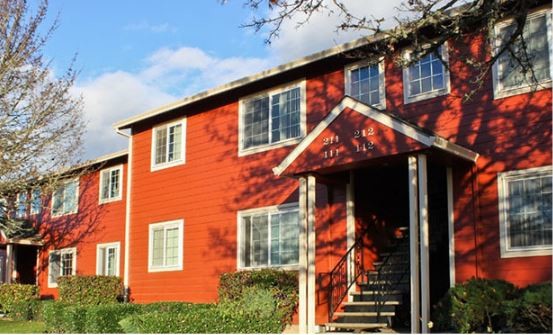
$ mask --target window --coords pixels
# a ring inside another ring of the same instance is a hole
[[[49,264],[48,271],[49,269],[48,280],[48,287],[57,287],[57,281],[58,277],[62,276],[75,275],[76,271],[76,248],[67,248],[65,249],[55,250],[50,252],[49,257]]]
[[[158,126],[153,129],[152,150],[152,170],[156,170],[186,163],[185,162],[185,144],[186,118],[178,121]]]
[[[535,75],[536,83],[547,87],[551,87],[550,59],[551,23],[551,17],[550,10],[548,9],[533,13],[528,15],[522,34],[527,48],[527,52]],[[498,59],[494,65],[494,89],[495,97],[499,98],[521,93],[528,92],[532,89],[533,78],[531,77],[531,73],[523,73],[519,63],[512,56],[507,49]],[[495,28],[495,47],[497,51],[502,47],[503,43],[509,39],[516,29],[516,24],[512,20],[500,23]],[[517,53],[517,50],[520,46],[520,40],[512,46],[512,52]]]
[[[78,180],[73,180],[65,182],[54,191],[52,202],[52,216],[58,216],[76,213],[78,209],[78,191],[79,185]]]
[[[152,224],[149,227],[149,272],[182,270],[183,240],[183,219],[174,221]]]
[[[428,54],[417,61],[407,68],[403,69],[403,79],[405,103],[409,103],[431,98],[449,93],[449,72],[442,62],[441,58],[446,62],[448,61],[447,44],[444,44],[437,49],[436,52]],[[406,55],[407,58],[412,57],[409,51]]]
[[[263,151],[268,149],[296,143],[305,134],[305,81],[297,84],[274,90],[258,95],[242,99],[240,103],[240,154],[245,154]]]
[[[16,202],[16,206],[15,217],[19,219],[24,219],[27,215],[27,193],[25,192],[21,192],[17,194]]]
[[[100,172],[100,203],[110,202],[122,199],[122,194],[121,190],[122,182],[122,166],[119,166],[111,168],[105,169]]]
[[[500,214],[501,253],[502,257],[513,257],[543,255],[551,255],[552,235],[552,167],[545,167],[501,173],[498,176],[498,183]]]
[[[238,213],[239,234],[239,267],[244,268],[252,268],[297,265],[299,260],[299,213],[297,204],[243,211]]]
[[[42,209],[42,203],[41,192],[40,188],[35,188],[31,191],[31,195],[30,214],[33,215],[40,214],[40,213]]]
[[[7,203],[7,202],[4,198],[0,198],[0,218],[2,218],[6,217],[6,213],[8,212]]]
[[[119,269],[120,255],[119,251],[120,249],[120,245],[119,241],[114,243],[98,244],[97,247],[97,275],[114,276],[119,276]]]
[[[372,105],[378,107],[385,108],[384,60],[383,60],[376,64],[372,64],[364,61],[349,65],[345,68],[345,80],[346,94],[368,105]]]

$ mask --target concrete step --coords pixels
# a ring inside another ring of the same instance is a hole
[[[374,306],[378,303],[374,301],[355,301],[351,302],[345,302],[343,303],[345,307],[350,306]],[[382,305],[386,305],[393,306],[400,305],[401,302],[396,300],[392,300],[388,301],[378,302]]]
[[[379,312],[381,313],[375,312],[335,312],[333,315],[337,317],[346,317],[350,316],[355,317],[374,317],[378,316],[387,317],[395,316],[395,312]]]
[[[385,291],[380,293],[377,291],[370,291],[356,292],[353,294],[351,294],[353,301],[375,301],[375,300],[379,301],[383,300],[398,301],[403,301],[403,295],[402,291],[398,290],[391,291]]]
[[[339,323],[334,322],[330,323],[326,324],[327,329],[337,329],[358,330],[374,330],[382,328],[387,328],[389,324],[385,323]]]

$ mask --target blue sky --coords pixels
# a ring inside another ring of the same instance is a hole
[[[125,148],[126,140],[114,132],[111,126],[115,121],[135,115],[169,102],[294,59],[324,49],[360,36],[360,32],[335,33],[335,27],[339,18],[326,15],[319,15],[312,18],[307,26],[297,29],[294,19],[282,27],[280,37],[270,45],[264,44],[265,34],[238,27],[252,16],[250,10],[243,7],[243,0],[230,0],[224,7],[218,0],[165,0],[161,1],[131,0],[50,0],[49,17],[51,21],[59,12],[59,26],[43,52],[52,62],[53,72],[60,72],[68,66],[73,56],[77,54],[76,68],[81,71],[73,94],[83,96],[85,116],[88,122],[85,144],[84,160]],[[354,11],[379,17],[390,17],[394,13],[399,0],[391,0],[383,4],[367,0],[344,0]]]

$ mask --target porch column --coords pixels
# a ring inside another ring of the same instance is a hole
[[[14,262],[14,253],[13,244],[7,244],[6,249],[6,283],[10,284],[13,280]]]
[[[300,185],[299,200],[299,218],[300,222],[299,233],[299,272],[298,276],[299,284],[299,300],[298,309],[299,329],[299,333],[307,333],[307,256],[307,248],[308,244],[307,235],[307,177],[300,177],[299,180]]]
[[[451,166],[446,168],[447,188],[447,196],[448,218],[448,226],[449,248],[449,262],[450,270],[449,268],[450,280],[450,287],[454,287],[456,282],[455,277],[455,250],[454,227],[453,190],[453,181],[452,170]]]
[[[315,208],[316,180],[313,175],[299,178],[300,184],[299,200],[300,228],[299,236],[300,240],[299,261],[299,307],[298,305],[299,329],[299,333],[314,333],[316,324],[315,316],[316,298],[315,250],[315,245],[316,241],[315,234]]]
[[[420,238],[420,245],[421,299],[421,333],[429,333],[428,323],[430,320],[430,294],[429,251],[429,235],[428,212],[427,172],[427,164],[426,155],[422,154],[417,155],[418,175],[419,220]]]
[[[308,236],[307,255],[307,295],[308,299],[307,312],[307,321],[308,327],[307,331],[310,333],[314,333],[316,324],[315,312],[316,302],[316,284],[315,261],[316,244],[315,227],[316,194],[316,178],[312,175],[307,175],[307,232]]]
[[[354,184],[355,180],[354,175],[354,171],[351,170],[349,173],[349,182],[346,187],[346,225],[347,251],[354,245],[355,241],[355,191]],[[355,275],[355,257],[349,257],[347,270],[348,278],[348,282],[351,283],[353,278]],[[350,288],[349,293],[357,291],[355,282]],[[348,294],[348,301],[352,298],[352,294]]]
[[[418,220],[418,204],[417,161],[416,156],[408,156],[408,179],[409,201],[409,228],[410,250],[410,291],[411,295],[410,299],[411,323],[411,333],[420,333],[420,301],[419,280],[420,276],[419,263],[418,233],[419,229]]]

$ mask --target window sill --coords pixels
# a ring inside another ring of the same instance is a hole
[[[408,104],[422,101],[449,94],[449,90],[447,88],[443,88],[443,89],[432,91],[411,96],[406,96],[404,100],[404,104]]]
[[[165,272],[177,271],[181,271],[183,270],[183,266],[181,265],[176,265],[178,266],[164,267],[149,267],[148,269],[148,273]]]
[[[552,254],[552,250],[549,246],[549,248],[531,249],[508,250],[501,250],[501,258],[507,258],[524,257],[547,256],[551,256]]]
[[[56,283],[48,283],[47,286],[49,288],[58,288],[58,284]]]
[[[240,271],[257,271],[267,269],[276,269],[289,271],[290,270],[298,270],[299,268],[299,264],[292,264],[290,265],[270,265],[266,266],[246,267],[238,267],[237,270]]]
[[[78,213],[78,211],[74,211],[74,212],[63,213],[59,214],[53,214],[52,212],[51,217],[54,218],[59,218],[64,216],[73,215]]]
[[[122,200],[122,196],[117,197],[113,198],[101,199],[99,200],[99,204],[105,204],[113,202],[120,201]]]
[[[513,88],[507,89],[501,89],[497,88],[494,92],[494,99],[499,99],[508,97],[521,94],[529,93],[534,91],[535,92],[545,89],[552,88],[552,80],[548,80],[534,85],[525,85]]]
[[[151,172],[162,170],[164,169],[182,165],[186,164],[184,159],[181,160],[175,161],[168,163],[159,164],[153,165],[151,167]]]
[[[239,149],[239,151],[238,156],[241,157],[266,151],[296,144],[300,142],[305,137],[303,136],[295,138],[286,140],[274,143],[275,144],[269,144],[246,149]]]

